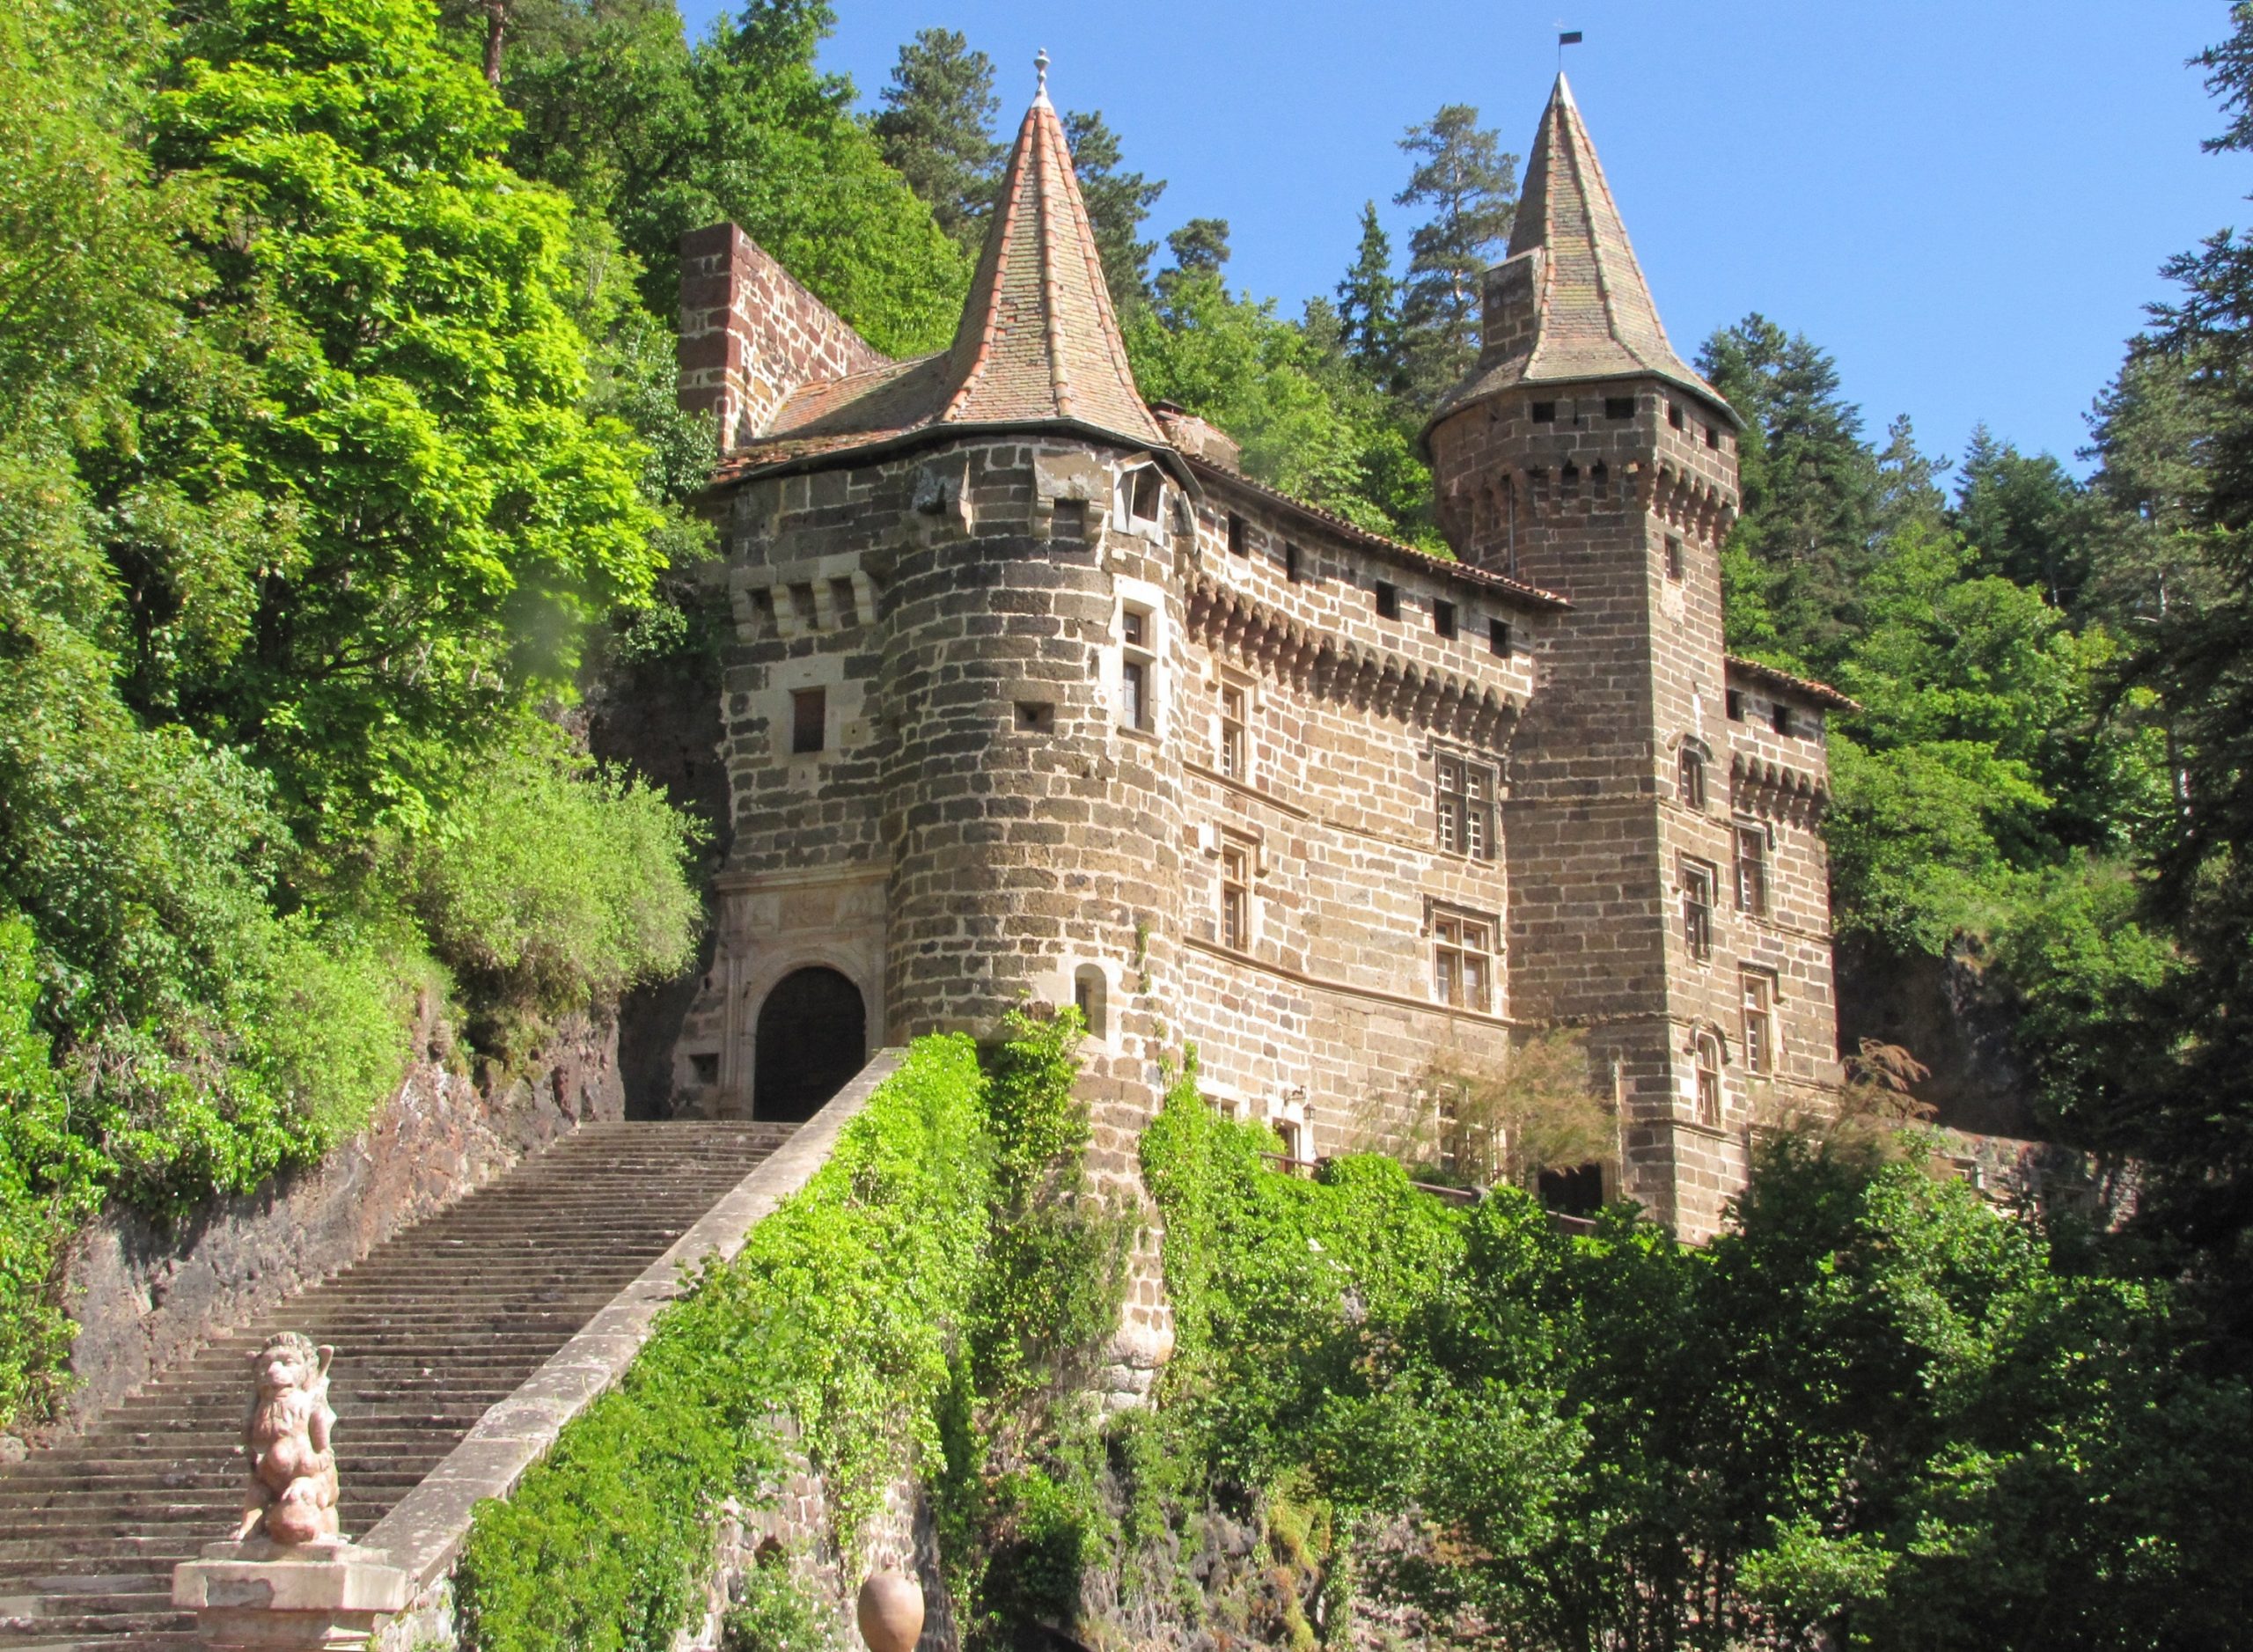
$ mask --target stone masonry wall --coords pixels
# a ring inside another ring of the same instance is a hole
[[[1185,718],[1185,965],[1180,1017],[1198,1045],[1204,1088],[1239,1113],[1289,1126],[1303,1155],[1431,1143],[1435,1118],[1417,1082],[1431,1063],[1496,1065],[1505,1058],[1511,1020],[1496,954],[1485,1011],[1440,1004],[1435,984],[1435,917],[1447,914],[1485,921],[1497,939],[1508,901],[1506,849],[1495,842],[1490,858],[1442,849],[1437,838],[1435,768],[1443,757],[1480,767],[1499,779],[1518,710],[1534,690],[1533,641],[1551,611],[1404,559],[1382,561],[1340,535],[1276,514],[1257,491],[1217,485],[1198,520]],[[1232,841],[1251,851],[1251,937],[1242,949],[1224,945],[1219,920],[1222,847]],[[1219,714],[1224,686],[1245,694],[1244,773],[1224,774]],[[1507,652],[1497,652],[1491,620],[1510,627]],[[1380,584],[1393,612],[1378,612]]]
[[[682,272],[678,351],[679,405],[687,411],[715,414],[723,452],[765,424],[792,391],[816,378],[834,378],[884,365],[886,359],[731,223],[689,231],[680,241]]]
[[[586,1120],[624,1116],[613,1025],[583,1024],[567,1030],[535,1071],[491,1092],[446,1064],[434,1019],[425,1016],[420,1031],[427,1052],[363,1133],[333,1150],[319,1168],[280,1176],[253,1194],[211,1200],[174,1225],[126,1209],[110,1209],[86,1234],[71,1259],[67,1282],[79,1325],[70,1365],[79,1385],[71,1395],[66,1428],[92,1418],[220,1331],[261,1317],[284,1296],[358,1260],[387,1237],[502,1173],[525,1154]]]
[[[1431,434],[1444,525],[1467,560],[1555,589],[1573,603],[1545,655],[1545,677],[1514,744],[1508,837],[1512,863],[1511,985],[1515,1013],[1589,1025],[1595,1049],[1611,1062],[1624,1110],[1623,1186],[1692,1238],[1715,1230],[1727,1197],[1743,1184],[1754,1120],[1822,1084],[1835,1068],[1821,844],[1814,828],[1822,776],[1819,716],[1798,708],[1808,733],[1776,737],[1789,751],[1754,753],[1757,738],[1729,716],[1718,557],[1737,502],[1733,431],[1704,401],[1660,381],[1524,388],[1457,412]],[[1782,1057],[1774,1074],[1753,1075],[1743,1055],[1748,969],[1776,981]],[[1768,911],[1740,909],[1738,826],[1764,833]],[[1694,956],[1684,917],[1684,888],[1702,870],[1714,892],[1709,953]],[[1680,764],[1685,745],[1705,757],[1707,794],[1700,808],[1681,795]],[[1721,1053],[1719,1108],[1701,1102],[1698,1071],[1700,1044]],[[1779,756],[1808,782],[1803,789],[1771,783]]]

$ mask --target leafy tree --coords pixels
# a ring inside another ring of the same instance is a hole
[[[677,310],[679,239],[689,230],[731,219],[878,348],[898,355],[937,348],[951,335],[968,278],[968,260],[884,159],[877,137],[852,114],[850,81],[818,71],[813,57],[834,18],[819,0],[755,0],[692,48],[671,0],[627,0],[598,7],[590,0],[554,0],[537,33],[525,23],[506,62],[503,93],[525,121],[508,153],[516,170],[557,185],[582,209],[608,219],[635,263],[644,307],[662,319]]]
[[[1156,243],[1138,239],[1149,212],[1166,187],[1164,180],[1149,181],[1142,173],[1122,171],[1123,152],[1119,141],[1098,111],[1066,113],[1063,127],[1112,301],[1122,312],[1132,311],[1145,297]]]
[[[980,248],[1007,147],[994,140],[992,128],[1001,103],[994,91],[994,66],[986,53],[970,50],[962,33],[941,28],[925,28],[902,47],[889,84],[881,96],[884,107],[870,124],[887,162],[929,209],[939,227],[973,258]]]
[[[568,208],[559,196],[514,180],[499,159],[510,119],[477,76],[442,51],[430,18],[407,3],[336,15],[247,0],[212,11],[182,40],[180,72],[152,108],[154,159],[165,172],[209,180],[228,224],[194,244],[209,283],[201,323],[231,395],[215,402],[209,375],[160,377],[144,390],[143,453],[100,475],[99,495],[117,525],[109,540],[145,618],[136,662],[137,697],[257,752],[293,812],[348,830],[382,815],[419,823],[450,787],[463,737],[569,672],[576,620],[644,595],[657,567],[623,430],[588,421],[581,337],[561,305]],[[245,528],[223,537],[181,530],[197,513]]]
[[[1424,206],[1429,216],[1410,235],[1411,255],[1400,305],[1402,348],[1412,393],[1420,406],[1427,407],[1466,373],[1478,350],[1481,276],[1506,247],[1517,205],[1516,158],[1502,151],[1497,132],[1479,127],[1475,106],[1443,105],[1429,121],[1409,128],[1399,146],[1415,162],[1408,182],[1395,198],[1396,204]]]

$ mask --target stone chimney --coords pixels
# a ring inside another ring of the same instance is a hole
[[[1545,249],[1537,246],[1506,260],[1485,271],[1482,285],[1482,348],[1478,365],[1483,371],[1501,363],[1530,357],[1537,335]]]
[[[792,392],[814,380],[837,378],[886,364],[889,359],[877,351],[730,222],[691,231],[681,238],[678,401],[685,411],[711,414],[717,420],[722,453],[757,437]]]

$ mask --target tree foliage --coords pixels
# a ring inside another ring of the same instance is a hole
[[[994,137],[993,124],[1001,102],[994,92],[993,61],[983,52],[971,50],[962,33],[941,28],[925,28],[902,46],[889,84],[881,96],[884,106],[870,124],[886,162],[929,209],[939,227],[974,261],[982,243],[1006,148]]]

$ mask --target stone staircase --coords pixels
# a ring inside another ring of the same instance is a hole
[[[358,1540],[459,1443],[487,1409],[508,1396],[791,1134],[782,1124],[680,1122],[589,1124],[438,1214],[398,1234],[356,1265],[279,1305],[264,1322],[221,1338],[68,1441],[0,1472],[0,1649],[194,1647],[194,1619],[171,1608],[172,1568],[231,1533],[243,1484],[238,1443],[248,1393],[248,1356],[272,1330],[299,1330],[337,1348],[332,1382],[344,1535]]]

